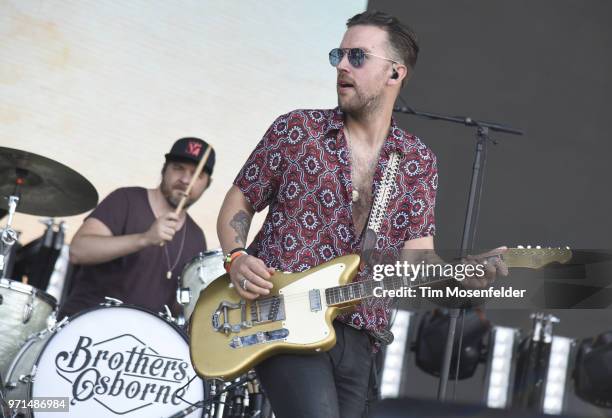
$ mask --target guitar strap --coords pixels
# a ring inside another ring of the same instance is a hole
[[[393,152],[390,156],[387,165],[384,170],[382,181],[376,192],[370,212],[367,225],[362,238],[361,255],[362,265],[368,266],[372,267],[376,262],[375,258],[376,250],[375,248],[378,234],[383,220],[386,214],[389,202],[395,183],[399,167],[400,157],[399,153]],[[390,330],[386,329],[379,332],[369,331],[370,335],[382,344],[388,345],[393,341],[394,337]]]

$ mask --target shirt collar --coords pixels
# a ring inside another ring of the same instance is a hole
[[[384,149],[389,152],[398,152],[405,154],[410,152],[410,145],[414,140],[413,136],[407,133],[402,129],[397,126],[395,118],[392,116],[390,129],[384,145]],[[333,108],[333,111],[329,129],[340,130],[344,128],[344,112],[341,111],[339,107]]]

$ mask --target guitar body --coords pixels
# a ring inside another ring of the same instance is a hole
[[[231,379],[245,373],[261,361],[277,353],[311,353],[329,350],[335,345],[336,338],[332,322],[341,309],[357,303],[362,299],[375,296],[374,288],[398,289],[408,286],[418,286],[439,282],[455,280],[451,278],[427,278],[412,283],[407,277],[391,276],[376,282],[372,279],[351,283],[359,268],[360,258],[356,255],[340,257],[302,273],[276,273],[272,277],[273,288],[270,295],[251,301],[241,300],[226,275],[219,277],[201,293],[190,320],[190,350],[192,363],[197,373],[204,378]],[[572,257],[570,249],[545,249],[529,248],[507,249],[501,257],[508,267],[540,268],[552,262],[566,263]]]
[[[360,259],[356,254],[340,257],[302,273],[275,273],[271,279],[274,287],[269,295],[253,301],[242,300],[230,283],[228,274],[218,278],[201,293],[190,320],[190,350],[193,366],[199,375],[206,378],[232,379],[246,372],[265,359],[277,353],[296,353],[305,354],[330,350],[335,344],[336,338],[332,323],[342,305],[329,306],[326,300],[326,289],[344,285],[350,282],[358,270]]]

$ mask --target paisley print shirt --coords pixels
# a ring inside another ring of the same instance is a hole
[[[329,110],[295,110],[276,119],[245,163],[234,182],[257,212],[269,206],[269,211],[262,227],[248,251],[262,259],[266,265],[283,271],[300,272],[343,255],[360,253],[361,240],[354,228],[352,214],[352,189],[349,151],[343,129],[345,115],[338,108]],[[400,152],[400,165],[385,217],[377,238],[376,249],[396,259],[405,241],[435,234],[434,210],[438,176],[435,155],[420,139],[397,127],[393,119],[389,133],[381,150],[372,185],[373,196],[382,180],[384,170],[392,152]],[[389,298],[366,298],[353,312],[341,315],[340,320],[359,328],[378,331],[386,327],[389,319]],[[360,274],[354,280],[364,280],[364,275]]]

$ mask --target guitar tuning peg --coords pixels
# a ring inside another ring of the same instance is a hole
[[[521,245],[518,245],[517,248],[519,249],[523,249],[525,248]]]
[[[531,245],[529,245],[525,248],[530,249],[531,249]]]
[[[534,248],[539,249],[541,249],[541,247],[542,246],[538,245]]]

